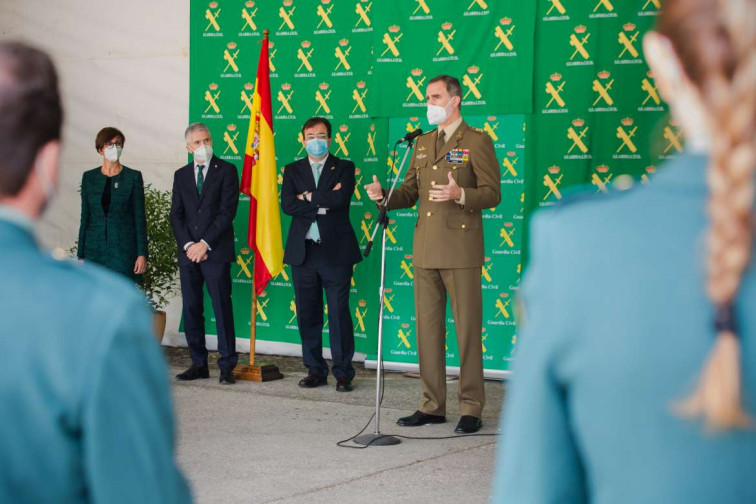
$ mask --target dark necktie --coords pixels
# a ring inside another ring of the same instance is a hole
[[[201,194],[203,185],[204,183],[204,177],[203,173],[204,165],[198,165],[197,186],[198,195],[199,194]]]
[[[442,150],[444,145],[445,145],[445,131],[440,129],[438,131],[438,135],[436,145],[436,154],[437,156],[441,154],[442,154]]]

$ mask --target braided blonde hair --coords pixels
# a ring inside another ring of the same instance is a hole
[[[709,218],[707,262],[707,293],[715,308],[716,317],[714,323],[717,336],[706,362],[697,388],[691,396],[678,405],[678,411],[684,416],[694,418],[702,417],[711,429],[745,428],[751,425],[751,419],[742,408],[741,389],[741,356],[736,321],[735,302],[743,275],[749,264],[754,236],[753,224],[754,178],[756,171],[756,0],[666,0],[658,31],[670,39],[688,75],[697,87],[709,113],[712,138],[710,162],[708,170],[709,202]]]

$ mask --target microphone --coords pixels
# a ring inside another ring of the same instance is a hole
[[[417,137],[423,134],[423,130],[420,128],[408,133],[401,139],[396,143],[400,143],[407,142],[414,140]]]

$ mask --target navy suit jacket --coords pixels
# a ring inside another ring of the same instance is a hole
[[[357,239],[349,219],[349,208],[355,185],[355,166],[353,162],[329,155],[322,169],[320,178],[316,188],[311,166],[307,157],[294,162],[285,167],[281,196],[282,209],[285,214],[293,216],[285,248],[284,262],[293,265],[301,265],[305,258],[305,237],[313,221],[317,221],[322,243],[331,266],[342,266],[353,265],[362,259]],[[312,192],[311,201],[299,200],[296,196],[306,191]],[[319,208],[327,208],[327,214],[317,214]],[[333,188],[340,183],[341,187],[337,191]]]
[[[232,262],[235,258],[235,246],[233,222],[237,210],[239,198],[239,179],[236,166],[217,157],[212,156],[201,193],[198,195],[193,162],[175,171],[172,196],[171,222],[179,251],[179,265],[187,265],[191,262],[184,251],[184,245],[189,242],[198,242],[203,239],[209,246],[211,250],[208,255],[208,261],[217,262]]]

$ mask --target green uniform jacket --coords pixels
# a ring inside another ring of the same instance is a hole
[[[0,263],[0,320],[0,433],[0,503],[52,502],[65,503],[182,503],[191,501],[189,489],[174,460],[175,435],[169,383],[164,359],[152,333],[152,315],[143,295],[126,280],[95,265],[58,261],[39,250],[30,231],[0,217],[0,241],[3,245],[3,259]]]
[[[439,154],[435,152],[436,129],[419,137],[403,184],[394,191],[388,206],[392,209],[413,207],[417,201],[418,219],[414,233],[413,262],[415,267],[430,269],[465,268],[480,267],[484,261],[483,232],[481,210],[497,206],[500,200],[500,172],[492,141],[487,134],[470,127],[463,120]],[[437,202],[429,201],[429,191],[433,185],[447,185],[449,171],[465,193],[465,206],[459,205],[453,201]],[[454,149],[468,150],[469,160],[458,163],[446,160],[445,154]]]
[[[141,172],[124,167],[120,173],[112,177],[110,210],[107,217],[103,210],[101,201],[107,177],[102,173],[100,167],[87,171],[83,174],[81,186],[81,219],[77,254],[79,258],[98,263],[135,281],[139,281],[141,276],[133,273],[135,262],[138,256],[147,256],[147,237],[145,216],[143,179]]]

